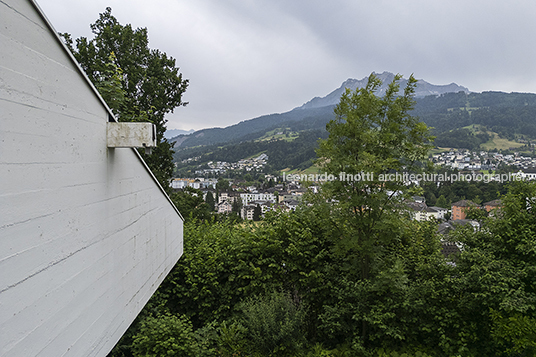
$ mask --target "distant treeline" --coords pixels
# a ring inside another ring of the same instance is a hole
[[[435,143],[438,147],[463,148],[471,150],[475,150],[479,148],[481,144],[486,142],[490,140],[490,135],[486,133],[481,133],[475,134],[470,131],[472,130],[464,129],[456,129],[449,132],[442,133],[436,138]]]
[[[458,93],[449,93],[439,96],[430,96],[418,100],[413,115],[417,116],[429,126],[434,128],[435,133],[438,138],[445,136],[446,132],[474,124],[480,124],[503,137],[513,139],[516,134],[532,137],[536,137],[536,94],[524,93],[508,93],[496,92],[468,93],[460,92]],[[475,141],[469,140],[468,146],[473,146]],[[461,139],[461,132],[453,135]]]

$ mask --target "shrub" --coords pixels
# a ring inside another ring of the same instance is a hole
[[[259,296],[247,299],[241,306],[243,314],[243,325],[246,329],[254,351],[269,355],[278,354],[276,355],[288,354],[298,350],[301,346],[303,342],[303,313],[287,294],[274,292],[266,296]]]
[[[185,317],[180,315],[165,314],[155,317],[149,317],[141,323],[140,332],[134,336],[132,348],[135,356],[151,357],[170,356],[178,357],[207,356],[213,355],[213,351],[210,350],[205,342],[206,339],[194,332],[191,322]]]

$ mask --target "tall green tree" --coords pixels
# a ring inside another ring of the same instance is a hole
[[[413,193],[408,187],[403,175],[407,173],[417,173],[422,171],[422,165],[431,147],[432,138],[426,125],[409,114],[415,103],[413,97],[417,81],[412,75],[403,91],[399,94],[401,75],[395,76],[382,97],[376,94],[383,82],[371,73],[366,87],[352,91],[347,88],[335,110],[336,117],[327,124],[328,138],[320,141],[317,162],[331,179],[322,186],[324,197],[334,202],[330,215],[339,237],[339,249],[344,258],[349,274],[344,277],[348,284],[342,289],[351,289],[361,302],[352,313],[360,317],[358,323],[361,341],[365,346],[370,336],[370,327],[377,315],[367,315],[374,309],[371,304],[377,300],[377,283],[383,281],[404,282],[404,270],[399,258],[393,252],[400,237],[400,213],[403,199]]]
[[[415,103],[413,97],[417,81],[412,75],[402,94],[398,93],[400,89],[399,82],[402,77],[397,75],[383,97],[377,96],[376,92],[383,82],[372,73],[366,87],[352,91],[347,88],[335,110],[336,118],[327,124],[328,138],[321,141],[317,153],[319,157],[318,162],[326,172],[337,179],[327,182],[323,187],[324,194],[337,202],[338,210],[351,228],[345,238],[360,254],[361,277],[365,279],[369,277],[370,261],[375,245],[386,238],[385,231],[385,219],[400,209],[400,201],[404,193],[410,193],[405,181],[396,178],[395,174],[416,173],[421,171],[421,164],[431,147],[432,138],[426,125],[409,114]]]
[[[210,219],[212,210],[210,208],[203,198],[203,193],[201,190],[190,187],[185,187],[184,189],[170,194],[171,199],[186,221],[193,220],[191,219],[205,220]]]
[[[436,202],[436,205],[439,207],[445,208],[449,208],[450,206],[447,201],[444,195],[440,195]]]
[[[509,186],[509,192],[501,198],[502,206],[493,217],[484,219],[480,231],[468,227],[456,230],[450,239],[462,243],[464,247],[456,262],[458,270],[454,284],[460,288],[459,300],[460,309],[465,317],[467,328],[465,334],[474,338],[472,345],[481,351],[481,355],[532,356],[536,354],[536,345],[534,341],[536,334],[536,287],[534,283],[536,276],[536,185],[532,182],[511,182]]]
[[[216,182],[216,186],[217,192],[222,193],[220,192],[225,192],[231,189],[231,187],[229,181],[225,179],[221,178],[219,178],[217,184]]]
[[[253,221],[260,221],[262,216],[262,210],[259,204],[257,204],[254,208],[253,217]]]
[[[215,207],[215,201],[214,196],[211,191],[208,191],[205,198],[205,201],[208,206],[209,211],[212,212],[214,211]]]
[[[240,216],[242,207],[242,202],[240,198],[237,198],[232,201],[232,212]]]
[[[141,154],[165,190],[169,190],[169,182],[172,177],[174,168],[172,146],[164,136],[166,128],[166,114],[173,112],[175,108],[186,105],[181,99],[188,85],[188,80],[183,78],[176,64],[175,59],[157,49],[149,49],[148,44],[148,32],[146,28],[133,29],[130,24],[122,25],[112,14],[112,10],[108,7],[90,27],[94,36],[91,40],[83,36],[74,41],[69,34],[62,34],[65,42],[90,79],[95,85],[113,111],[119,121],[150,121],[156,125],[157,133],[157,146],[150,155]]]

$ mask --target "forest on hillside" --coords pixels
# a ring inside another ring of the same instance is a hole
[[[463,129],[456,129],[442,133],[436,137],[434,142],[437,147],[458,148],[462,148],[470,150],[478,150],[481,144],[486,143],[491,137],[488,133],[484,132],[476,134],[474,134],[471,130],[462,128]]]
[[[191,176],[202,162],[215,161],[237,162],[245,158],[262,153],[266,153],[269,158],[267,167],[264,170],[265,173],[274,173],[287,168],[299,169],[303,170],[311,166],[316,156],[315,149],[317,148],[319,139],[325,139],[327,136],[327,132],[318,130],[310,130],[300,132],[298,137],[293,140],[246,141],[228,145],[221,147],[214,146],[188,149],[176,152],[174,156],[177,163],[176,177]],[[182,163],[181,161],[190,157],[195,157],[199,155],[199,159],[193,162]]]
[[[480,124],[495,132],[512,139],[515,134],[536,137],[536,125],[534,120],[536,112],[536,94],[528,93],[513,93],[493,92],[471,93],[460,92],[456,93],[447,93],[437,96],[433,95],[416,99],[416,104],[411,114],[418,117],[426,124],[434,128],[436,135],[448,131],[474,124]],[[286,113],[266,115],[261,117],[243,121],[237,124],[224,128],[203,129],[192,136],[184,137],[177,149],[202,145],[224,144],[240,141],[254,140],[261,137],[268,131],[278,127],[289,127],[294,131],[309,130],[325,130],[325,125],[334,117],[333,110],[335,106],[328,106],[319,108],[305,109],[295,109]]]
[[[475,124],[479,124],[494,132],[508,139],[514,139],[517,134],[536,139],[536,94],[526,93],[508,93],[496,92],[468,93],[460,92],[458,93],[447,93],[437,97],[431,96],[416,100],[417,104],[412,114],[417,116],[426,124],[434,129],[435,134],[439,136],[443,133]]]

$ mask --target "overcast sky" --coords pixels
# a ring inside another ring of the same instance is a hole
[[[190,104],[175,110],[168,118],[168,129],[198,129],[212,127],[223,127],[266,114],[286,112],[317,96],[322,97],[338,87],[348,78],[362,79],[374,71],[399,73],[407,77],[413,73],[415,77],[437,85],[456,83],[476,92],[491,90],[510,92],[536,92],[536,0],[321,0],[100,0],[84,1],[62,0],[36,0],[57,31],[71,33],[74,38],[91,36],[89,25],[109,6],[120,23],[148,29],[150,47],[159,49],[175,59],[183,74],[191,82],[183,98]]]

